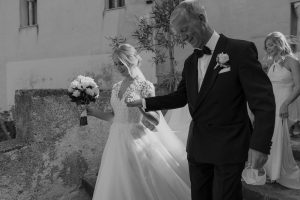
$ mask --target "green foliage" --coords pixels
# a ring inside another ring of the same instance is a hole
[[[170,24],[170,18],[171,14],[175,7],[179,4],[180,0],[156,0],[148,17],[143,17],[137,18],[137,28],[132,35],[138,42],[138,47],[140,50],[144,50],[153,52],[155,56],[153,59],[154,63],[157,64],[164,63],[167,58],[172,59],[172,55],[170,55],[170,49],[173,53],[175,45],[176,46],[184,47],[185,43],[178,34],[172,31]]]
[[[180,73],[175,70],[176,62],[174,55],[174,50],[175,46],[184,47],[186,43],[182,39],[180,36],[173,31],[170,25],[170,18],[171,14],[175,8],[182,0],[155,0],[154,4],[148,16],[137,17],[137,29],[133,32],[132,37],[137,40],[137,44],[136,48],[138,52],[143,51],[148,51],[153,53],[152,61],[157,65],[160,64],[165,63],[168,58],[170,65],[170,73],[161,75],[162,81],[157,85],[160,87],[168,88],[169,92],[175,90],[180,78]],[[111,41],[110,47],[111,46],[113,50],[116,47],[120,44],[126,42],[126,38],[122,36],[118,36],[116,37],[111,37],[107,38]]]
[[[168,89],[168,91],[174,91],[176,88],[181,79],[181,73],[177,71],[173,72],[175,73],[163,74],[161,76],[162,80],[160,84],[157,86],[160,87]]]
[[[113,49],[113,50],[121,44],[124,43],[126,43],[127,39],[123,36],[119,36],[111,37],[112,36],[106,38],[112,42],[108,45]]]
[[[137,41],[139,50],[144,50],[152,52],[154,54],[153,58],[153,62],[157,65],[166,62],[166,59],[169,59],[170,67],[171,70],[169,74],[164,74],[161,82],[158,87],[167,87],[171,91],[175,90],[179,80],[178,75],[179,73],[175,71],[176,61],[174,57],[174,47],[179,45],[182,49],[186,43],[182,39],[180,36],[173,31],[170,25],[170,18],[171,14],[175,8],[180,2],[182,0],[156,0],[148,17],[143,17],[137,18],[137,28],[132,35]]]

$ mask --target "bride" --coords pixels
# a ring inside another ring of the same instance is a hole
[[[116,68],[125,79],[113,85],[110,103],[111,103],[113,110],[112,112],[101,112],[91,105],[87,107],[88,114],[103,120],[112,121],[108,139],[104,150],[93,196],[93,200],[182,200],[191,200],[189,175],[185,149],[183,142],[173,133],[162,116],[161,112],[146,112],[140,108],[131,108],[127,107],[126,102],[139,98],[154,96],[154,88],[153,84],[146,80],[139,68],[141,59],[134,47],[128,44],[122,44],[114,50],[112,57]],[[147,128],[149,123],[156,128],[152,129]]]

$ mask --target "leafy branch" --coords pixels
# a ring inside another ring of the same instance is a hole
[[[125,43],[126,43],[127,39],[123,36],[113,36],[115,37],[110,36],[105,38],[111,41],[111,43],[109,45],[113,50],[119,46],[120,44]]]
[[[145,16],[140,17],[136,17],[137,24],[137,29],[133,32],[132,37],[137,40],[137,46],[136,48],[138,52],[143,51],[148,51],[153,53],[152,61],[157,65],[164,63],[169,59],[170,68],[170,72],[167,74],[163,74],[157,75],[162,79],[158,85],[159,87],[163,87],[168,88],[169,91],[174,91],[179,81],[180,77],[180,73],[175,70],[176,64],[177,63],[174,57],[174,52],[175,46],[184,47],[186,43],[182,40],[181,36],[177,34],[171,29],[170,24],[170,17],[175,8],[182,0],[156,0],[149,14]],[[118,36],[114,37],[110,37],[108,38],[111,42],[110,46],[114,49],[120,44],[126,42],[126,38],[122,36]]]
[[[178,82],[178,73],[175,69],[176,65],[176,61],[174,57],[174,52],[175,46],[184,47],[186,43],[182,39],[182,38],[171,29],[170,24],[170,18],[171,14],[175,8],[180,2],[180,0],[156,0],[149,15],[143,17],[137,18],[137,29],[133,32],[132,36],[137,40],[138,44],[138,49],[152,52],[154,55],[152,59],[156,65],[164,63],[168,58],[170,65],[170,73],[162,76],[161,86],[168,86],[169,91],[173,91],[176,87]]]

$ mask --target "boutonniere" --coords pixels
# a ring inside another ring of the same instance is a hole
[[[217,63],[215,67],[213,68],[216,69],[218,67],[226,68],[230,68],[230,67],[227,63],[229,62],[229,58],[228,54],[225,53],[225,55],[222,51],[222,53],[218,54],[216,60]]]

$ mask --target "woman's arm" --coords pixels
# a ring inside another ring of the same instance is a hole
[[[143,108],[139,107],[138,107],[141,112],[143,115],[145,119],[146,119],[155,126],[159,124],[160,116],[158,111],[148,111],[146,112]],[[142,98],[153,97],[155,96],[155,90],[154,86],[151,82],[147,81],[144,81],[142,84],[141,94],[140,95]]]
[[[113,111],[107,112],[102,112],[94,106],[90,105],[87,105],[86,110],[87,110],[87,114],[91,116],[93,116],[102,120],[108,121],[112,121],[112,120],[114,116],[114,115]]]
[[[294,58],[287,56],[285,62],[283,63],[284,67],[291,71],[292,77],[294,82],[294,86],[293,90],[289,96],[286,99],[281,106],[280,111],[280,116],[283,117],[288,117],[288,106],[298,98],[300,94],[300,65],[299,61]]]

